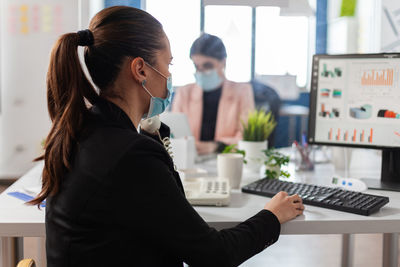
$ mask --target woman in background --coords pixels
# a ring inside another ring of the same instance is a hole
[[[172,88],[169,66],[172,59],[169,42],[159,22],[145,11],[129,7],[110,7],[99,12],[90,22],[89,29],[61,36],[53,48],[47,77],[47,98],[52,127],[45,143],[44,166],[42,177],[42,191],[30,204],[38,204],[46,199],[46,243],[47,267],[110,266],[183,266],[183,261],[192,266],[236,266],[275,242],[280,234],[280,225],[302,213],[304,207],[299,196],[289,196],[282,192],[276,195],[257,214],[235,227],[218,231],[208,226],[188,202],[185,197],[181,181],[170,156],[157,135],[137,131],[142,118],[148,118],[162,113],[168,104]],[[85,46],[85,63],[94,83],[99,89],[99,95],[84,74],[78,55],[78,46]],[[163,124],[159,131],[162,138],[169,135],[169,128]]]
[[[254,98],[252,88],[249,83],[238,83],[227,80],[225,76],[226,58],[227,56],[225,47],[221,39],[216,36],[208,34],[202,34],[199,38],[194,41],[190,50],[190,57],[194,64],[196,71],[195,75],[196,83],[186,85],[178,89],[174,98],[172,109],[173,112],[183,112],[188,116],[190,127],[196,141],[196,147],[199,154],[206,154],[221,151],[228,144],[233,144],[238,142],[242,137],[240,120],[245,118],[249,111],[254,109]]]

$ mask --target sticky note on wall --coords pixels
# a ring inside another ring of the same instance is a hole
[[[20,20],[19,18],[20,24],[20,32],[23,34],[28,34],[29,32],[28,15],[28,11],[29,9],[27,5],[21,5],[19,9],[20,9]]]
[[[41,9],[42,17],[42,31],[46,33],[48,33],[52,31],[52,25],[53,21],[52,16],[52,10],[51,6],[47,5],[43,5]]]
[[[341,11],[340,15],[341,17],[346,16],[351,16],[351,17],[355,15],[356,6],[357,2],[357,0],[342,0]]]
[[[32,8],[32,31],[35,32],[39,32],[40,30],[40,9],[38,5],[34,5]]]
[[[17,15],[18,11],[16,6],[12,5],[11,4],[8,8],[8,30],[10,34],[15,34],[17,31]]]

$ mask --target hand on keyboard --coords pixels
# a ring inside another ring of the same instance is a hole
[[[281,191],[274,196],[265,206],[264,209],[271,211],[278,219],[281,224],[293,219],[297,216],[303,214],[304,206],[301,198],[297,194],[290,196],[285,192]]]

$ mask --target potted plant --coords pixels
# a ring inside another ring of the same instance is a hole
[[[222,152],[223,154],[228,153],[238,153],[243,155],[243,157],[245,157],[245,153],[246,154],[244,150],[242,150],[238,149],[236,144],[234,144],[226,146]],[[246,164],[247,162],[246,160],[242,161]]]
[[[243,140],[239,141],[238,145],[240,150],[244,150],[246,152],[245,159],[247,163],[245,167],[246,169],[254,172],[258,172],[260,168],[263,164],[265,157],[263,150],[267,149],[267,139],[270,135],[276,126],[275,120],[271,112],[266,113],[264,110],[260,109],[261,110],[255,110],[249,113],[246,121],[241,120],[242,126]]]
[[[267,149],[263,151],[266,157],[266,159],[264,162],[263,169],[262,167],[260,173],[262,177],[266,177],[270,179],[277,179],[280,177],[286,177],[286,178],[290,177],[290,173],[286,171],[282,170],[282,166],[287,166],[289,162],[289,156],[287,156],[281,153],[272,147],[271,149]]]

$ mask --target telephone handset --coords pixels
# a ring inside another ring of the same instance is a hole
[[[156,130],[157,132],[159,130],[161,126],[161,122],[158,115],[141,121],[140,126],[141,124],[141,129],[142,129],[151,134],[156,134]]]
[[[159,130],[161,126],[161,122],[158,115],[141,121],[140,125],[141,129],[142,129],[147,132],[154,135],[157,135],[167,151],[171,157],[172,158],[173,158],[173,154],[171,144],[170,138],[168,136],[163,138],[160,133]]]

